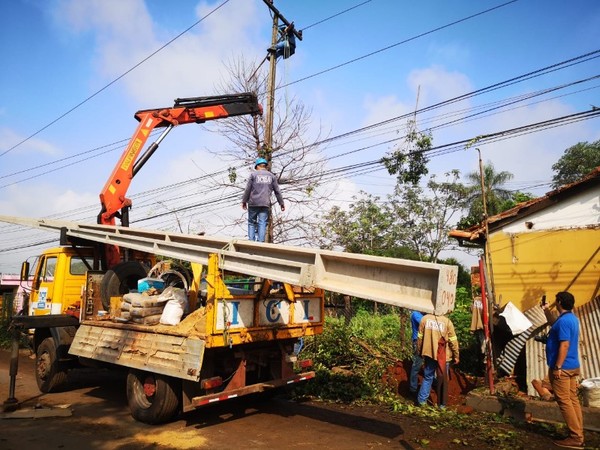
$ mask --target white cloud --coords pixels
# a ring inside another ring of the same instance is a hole
[[[224,75],[223,61],[245,49],[245,56],[262,56],[264,49],[258,43],[256,34],[257,8],[254,2],[236,2],[235,5],[226,5],[216,14],[210,15],[165,48],[160,50],[160,57],[151,57],[125,76],[121,81],[134,102],[142,107],[155,107],[174,98],[209,95],[214,91],[213,87]],[[61,3],[66,19],[76,32],[85,30],[94,34],[95,40],[95,65],[106,81],[112,81],[149,56],[184,30],[165,30],[151,18],[143,1],[130,1],[124,2],[116,0],[87,2],[83,3],[77,0],[71,0]],[[214,10],[218,3],[201,2],[196,9],[196,17],[190,17],[190,26]]]
[[[72,190],[68,190],[50,183],[43,183],[31,184],[23,183],[16,186],[8,186],[0,199],[0,209],[3,215],[23,216],[28,217],[38,218],[78,208],[92,204],[99,203],[97,194],[92,194],[88,192],[76,192]]]
[[[99,35],[98,40],[107,40],[109,36],[125,38],[129,41],[142,40],[150,29],[152,21],[149,15],[143,0],[129,0],[125,2],[118,0],[88,0],[84,2],[76,0],[60,0],[53,11],[54,20],[58,23],[65,23],[73,33],[79,33],[91,31],[97,29],[102,30],[104,35]]]
[[[62,154],[62,151],[49,142],[39,138],[32,137],[15,149],[10,153],[18,154],[23,156],[28,155],[39,155],[56,156]],[[8,128],[0,128],[0,148],[7,150],[14,146],[25,139],[25,137]],[[30,165],[32,161],[26,161]]]
[[[367,95],[363,101],[363,107],[366,111],[364,115],[363,125],[368,125],[376,123],[407,113],[411,111],[411,106],[398,100],[395,95],[390,95],[378,97],[377,98],[372,95]]]
[[[469,49],[469,47],[455,41],[441,43],[437,41],[431,42],[428,47],[428,58],[441,62],[447,62],[455,65],[459,65],[464,62],[468,62],[471,56]]]
[[[414,70],[407,76],[407,83],[416,94],[420,87],[419,98],[419,108],[437,103],[457,96],[473,90],[471,82],[466,75],[458,72],[449,72],[439,65],[434,65],[427,68]]]

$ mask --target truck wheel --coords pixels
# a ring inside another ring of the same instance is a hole
[[[132,417],[138,421],[148,424],[157,424],[169,421],[179,412],[181,386],[178,380],[174,378],[133,369],[129,373],[127,379],[127,395],[129,407]]]
[[[138,261],[128,261],[116,265],[105,273],[100,284],[100,293],[101,299],[104,309],[109,310],[110,306],[110,297],[115,296],[120,296],[127,293],[131,290],[137,289],[137,284],[138,280],[146,277],[147,273],[143,266]]]
[[[52,336],[44,339],[37,349],[36,356],[36,379],[39,390],[44,393],[56,392],[65,386],[67,381],[67,372],[65,367],[57,358],[57,351],[55,342]]]

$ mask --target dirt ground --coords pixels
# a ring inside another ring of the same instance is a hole
[[[451,367],[447,390],[448,390],[448,406],[458,406],[463,405],[465,398],[468,392],[479,386],[483,386],[483,380],[467,376]],[[396,389],[399,394],[405,398],[409,398],[409,387],[408,374],[410,373],[411,361],[398,361],[394,367],[389,369],[388,376],[390,377],[389,382],[396,385]],[[429,402],[433,405],[438,403],[437,393],[434,388],[430,396]],[[419,385],[421,381],[421,375],[419,375]]]
[[[314,401],[296,402],[283,398],[267,400],[248,398],[217,404],[181,416],[173,422],[158,426],[145,425],[133,420],[129,414],[125,392],[125,376],[121,373],[87,369],[70,372],[70,391],[53,394],[39,394],[34,377],[34,360],[23,350],[19,359],[19,372],[16,383],[16,397],[20,402],[17,412],[4,414],[0,420],[0,450],[34,450],[61,449],[65,450],[204,449],[314,449],[366,449],[379,448],[402,449],[499,449],[503,448],[537,450],[553,448],[551,441],[554,437],[538,427],[501,424],[489,421],[489,426],[515,437],[511,441],[487,442],[471,432],[467,435],[459,429],[439,427],[430,420],[394,414],[384,408],[351,406]],[[0,349],[0,402],[8,398],[10,354]],[[450,390],[451,408],[461,405],[463,390],[459,384],[470,381],[461,376],[456,376]],[[390,370],[401,394],[407,393],[406,372],[403,363]],[[589,435],[591,448],[600,447],[600,434]],[[38,414],[37,418],[16,418],[20,414]]]

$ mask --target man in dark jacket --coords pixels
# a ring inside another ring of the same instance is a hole
[[[427,314],[422,319],[419,326],[417,342],[417,348],[424,361],[424,371],[423,380],[417,396],[417,404],[421,405],[425,405],[430,395],[430,392],[434,377],[437,372],[438,378],[438,386],[440,393],[438,400],[438,405],[445,408],[446,402],[448,373],[450,360],[458,366],[459,360],[459,346],[453,323],[448,317],[431,314]]]
[[[282,211],[285,211],[285,205],[278,184],[276,176],[267,170],[268,161],[262,157],[255,160],[255,171],[250,174],[243,196],[242,203],[243,210],[248,210],[248,236],[251,241],[265,242],[267,225],[270,213],[271,195],[274,192]]]

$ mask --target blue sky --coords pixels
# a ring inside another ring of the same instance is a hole
[[[174,98],[219,94],[215,86],[226,78],[226,62],[241,57],[259,62],[270,43],[271,17],[262,0],[197,1],[121,0],[14,0],[0,4],[1,49],[4,61],[0,76],[0,214],[33,217],[63,217],[69,220],[94,221],[99,193],[123,149],[116,144],[103,153],[95,149],[130,137],[137,124],[132,114],[141,109],[170,106]],[[426,107],[600,49],[600,2],[593,0],[519,0],[514,2],[469,0],[413,2],[385,0],[275,1],[275,6],[304,33],[293,58],[278,61],[277,76],[285,86],[276,95],[297,98],[312,111],[312,133],[332,137],[412,112],[419,91],[419,108]],[[598,118],[480,146],[484,160],[516,175],[508,187],[541,195],[549,190],[553,165],[569,145],[600,139]],[[434,145],[441,145],[579,112],[600,105],[600,79],[593,79],[474,119],[433,129]],[[214,155],[227,145],[207,126],[175,129],[131,185],[130,196],[221,170],[232,164]],[[475,108],[488,108],[500,101],[600,75],[597,58],[417,116],[420,128],[443,124],[447,117],[463,117]],[[393,190],[394,181],[383,169],[366,175],[342,178],[330,186],[332,204],[346,204],[360,189],[384,197]],[[227,228],[225,224],[244,216],[238,203],[225,208],[207,208],[187,217],[187,230],[244,237],[244,227]],[[53,238],[47,234],[20,234],[0,224],[0,272],[17,272],[19,262],[35,252],[34,248],[17,251],[1,251],[19,244]],[[321,155],[328,158],[397,136],[406,124],[404,120],[324,147]],[[476,152],[463,150],[432,157],[429,167],[434,174],[457,168],[463,173],[477,169]],[[381,159],[391,147],[384,144],[327,161],[327,168]],[[147,199],[142,215],[169,208],[166,198]],[[154,52],[212,11],[206,19],[142,63]],[[191,185],[185,193],[206,195],[206,187]],[[173,218],[153,225],[174,230]]]

